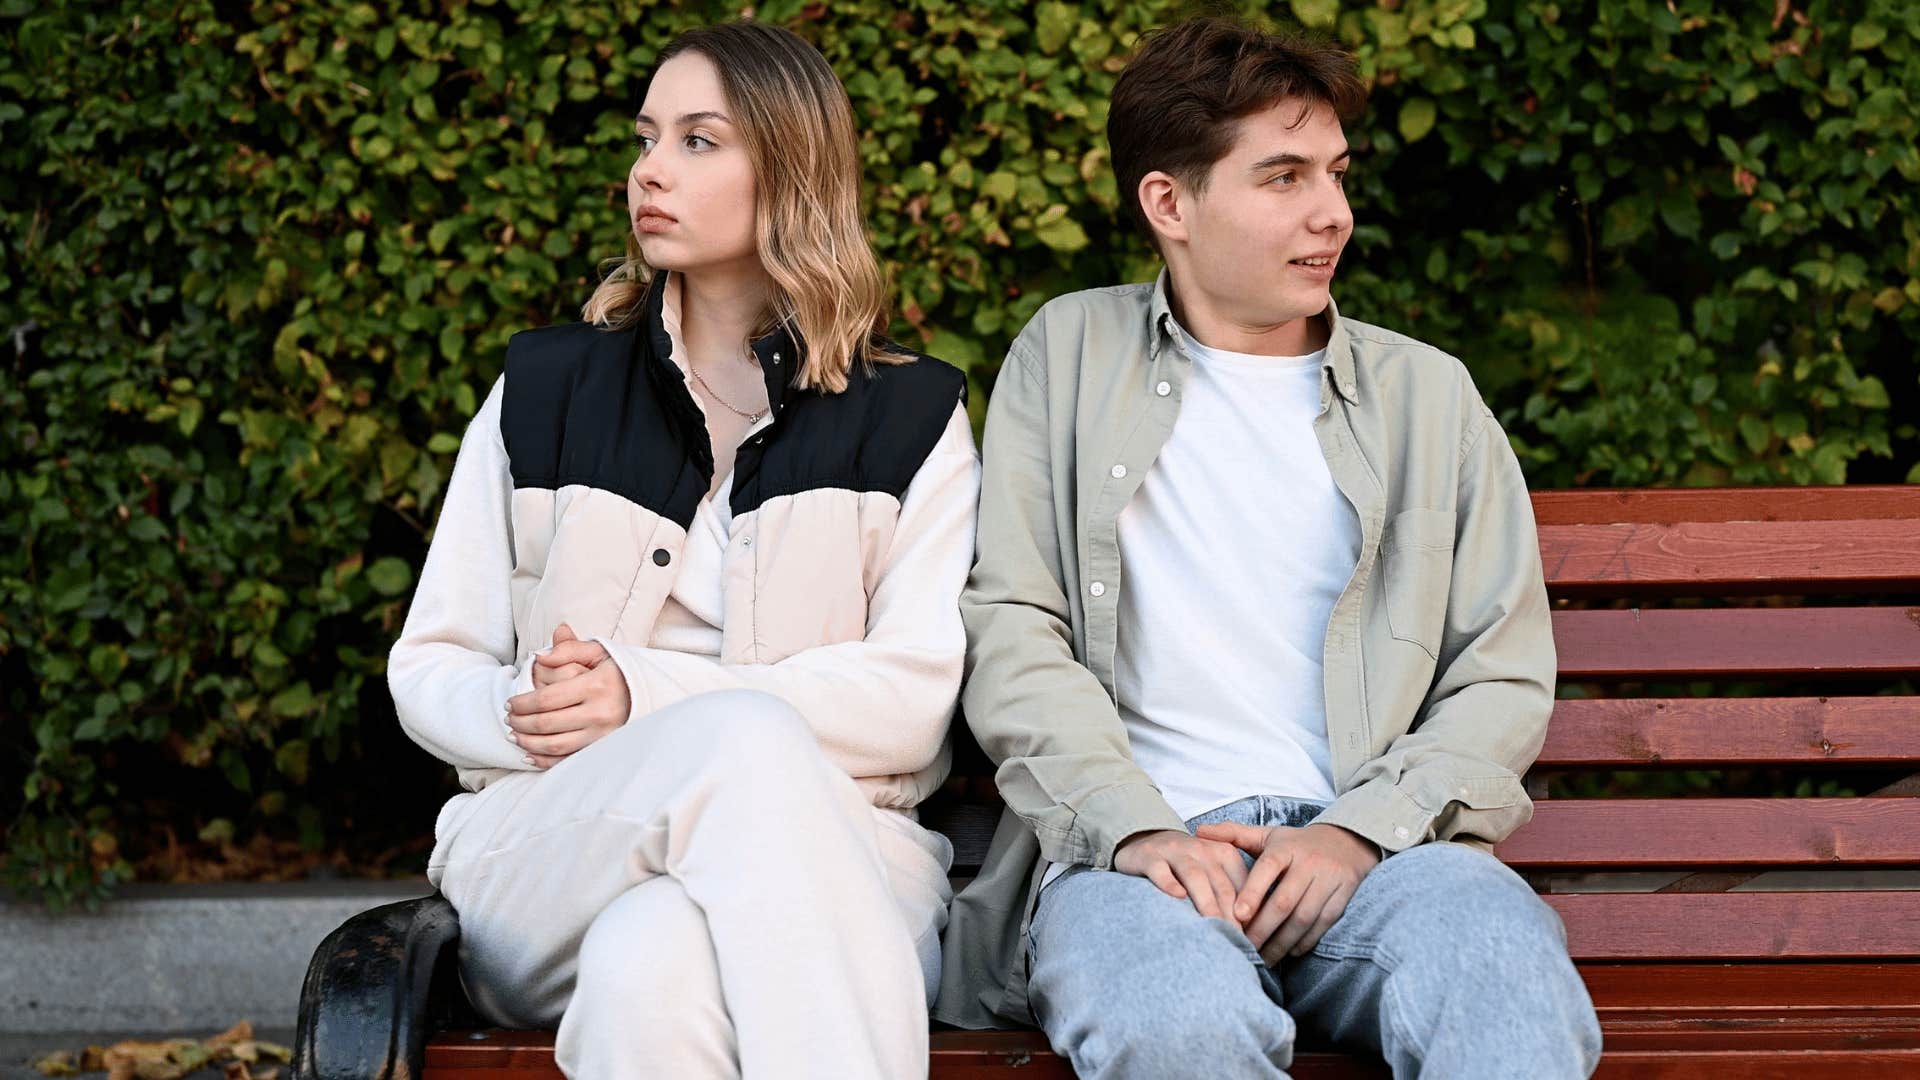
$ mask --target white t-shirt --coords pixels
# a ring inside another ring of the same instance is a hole
[[[1186,336],[1183,344],[1193,361],[1173,431],[1118,521],[1121,568],[1115,681],[1117,701],[1135,759],[1183,820],[1255,794],[1329,801],[1334,798],[1323,691],[1324,640],[1332,607],[1357,566],[1361,540],[1357,515],[1333,481],[1313,427],[1321,405],[1323,350],[1304,357],[1258,356],[1211,349]]]
[[[1332,801],[1333,796],[1323,690],[1323,643],[1332,607],[1356,568],[1361,541],[1357,514],[1335,485],[1313,428],[1321,407],[1323,350],[1302,358],[1236,354],[1203,346],[1187,335],[1184,344],[1193,362],[1173,431],[1118,522],[1122,572],[1116,659],[1116,695],[1135,758],[1183,820],[1254,794]]]

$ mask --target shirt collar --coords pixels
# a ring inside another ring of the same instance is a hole
[[[681,284],[677,274],[662,271],[647,296],[646,324],[656,355],[664,358],[684,382],[690,376],[680,321]],[[777,416],[787,403],[789,390],[803,357],[801,339],[783,324],[751,342],[750,347],[762,372],[772,413]]]
[[[1344,321],[1339,316],[1331,296],[1323,314],[1330,330],[1323,365],[1329,373],[1336,391],[1350,404],[1359,404],[1351,337]],[[1179,329],[1170,307],[1170,273],[1163,267],[1156,279],[1150,301],[1149,314],[1156,347],[1177,340]]]

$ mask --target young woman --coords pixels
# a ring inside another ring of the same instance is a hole
[[[558,1027],[558,1063],[570,1077],[905,1077],[927,1069],[927,997],[936,984],[951,848],[916,823],[914,806],[942,780],[965,643],[956,603],[971,561],[978,471],[958,370],[878,339],[886,312],[883,278],[858,218],[858,157],[849,100],[821,55],[788,31],[746,21],[691,31],[664,50],[636,120],[627,259],[587,301],[584,322],[516,334],[503,373],[467,432],[389,677],[401,721],[416,742],[457,768],[464,788],[440,813],[428,875],[461,913],[461,974],[473,1003],[499,1024]]]

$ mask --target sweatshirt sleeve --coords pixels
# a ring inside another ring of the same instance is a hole
[[[702,656],[600,640],[626,677],[636,718],[704,691],[741,688],[764,691],[786,700],[805,717],[828,757],[855,778],[917,773],[938,759],[955,708],[964,664],[965,634],[957,603],[973,554],[980,467],[964,405],[954,411],[941,438],[907,487],[884,569],[870,598],[865,639],[809,648],[774,664],[727,664]]]
[[[524,676],[515,668],[516,642],[510,587],[513,564],[511,522],[512,478],[499,424],[504,379],[497,380],[463,438],[423,569],[401,633],[388,657],[388,680],[400,723],[408,736],[435,757],[459,768],[531,769],[523,752],[506,738],[506,702],[511,694],[530,688],[530,671]]]

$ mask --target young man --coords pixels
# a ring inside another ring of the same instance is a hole
[[[1598,1023],[1552,910],[1486,850],[1531,815],[1519,776],[1539,750],[1551,707],[1555,657],[1528,491],[1506,439],[1457,361],[1423,343],[1337,315],[1328,290],[1353,224],[1342,186],[1350,157],[1341,121],[1359,114],[1364,93],[1349,56],[1329,46],[1264,35],[1225,20],[1202,18],[1150,37],[1115,85],[1108,130],[1120,190],[1167,263],[1156,284],[1092,290],[1051,301],[1019,335],[999,376],[986,429],[978,556],[962,605],[970,640],[964,708],[1009,804],[980,877],[954,904],[939,1019],[974,1027],[1037,1021],[1082,1077],[1283,1077],[1297,1031],[1382,1054],[1398,1077],[1586,1077],[1599,1059]]]

